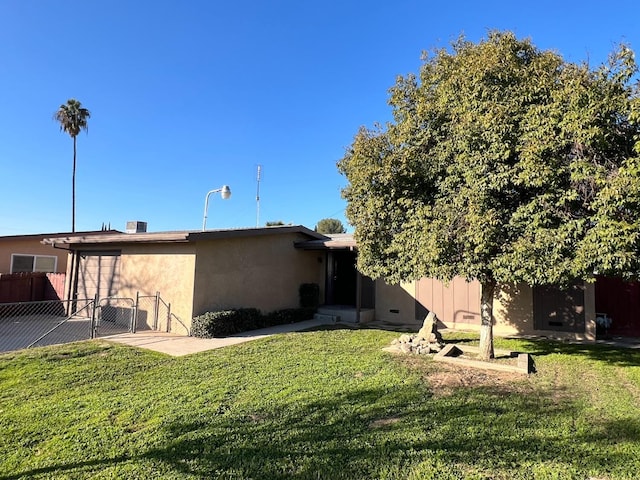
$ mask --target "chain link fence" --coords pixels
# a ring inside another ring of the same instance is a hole
[[[86,299],[7,303],[0,303],[0,352],[4,352],[35,347],[67,343],[120,334],[129,332],[134,333],[141,331],[159,331],[190,335],[190,330],[171,310],[171,305],[164,302],[158,294],[151,296],[142,296],[138,295],[134,298],[117,297]]]
[[[48,301],[5,303],[0,304],[0,352],[8,351],[37,346],[43,346],[85,340],[92,338],[95,309],[95,299],[77,299],[70,301]]]

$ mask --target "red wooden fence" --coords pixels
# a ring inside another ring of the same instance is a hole
[[[64,298],[65,273],[51,273],[35,272],[33,273],[26,273],[4,274],[0,275],[0,303],[28,302],[33,301],[56,300],[60,300]]]

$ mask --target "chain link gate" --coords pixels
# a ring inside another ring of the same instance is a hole
[[[80,299],[30,302],[0,303],[0,353],[27,348],[62,344],[126,333],[135,333],[139,331],[155,331],[170,332],[190,336],[190,329],[171,310],[171,304],[164,302],[158,292],[150,297],[137,294],[135,299],[128,297],[107,297],[100,300],[97,295],[92,299]]]
[[[125,297],[108,297],[98,300],[94,324],[94,333],[93,338],[114,335],[129,332],[135,333],[136,321],[136,313],[137,307],[134,299]]]

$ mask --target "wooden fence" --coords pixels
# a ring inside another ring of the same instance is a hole
[[[4,274],[0,275],[0,303],[26,302],[52,300],[62,300],[64,297],[65,273],[51,273],[35,272],[33,273],[26,273]]]

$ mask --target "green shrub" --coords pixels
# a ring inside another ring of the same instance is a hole
[[[235,311],[237,316],[235,320],[235,325],[237,329],[236,333],[252,330],[263,327],[263,316],[259,310],[255,308],[242,308]]]
[[[271,312],[267,315],[267,325],[277,325],[293,323],[311,319],[315,312],[315,308],[290,308],[286,309],[278,310]]]
[[[223,337],[243,332],[276,325],[287,324],[311,319],[316,310],[315,308],[293,308],[277,310],[264,315],[257,308],[242,308],[220,311],[208,312],[193,318],[191,333],[193,337],[206,338]]]
[[[203,338],[210,338],[230,335],[236,332],[233,322],[237,314],[236,310],[222,310],[224,311],[207,312],[193,318],[191,332],[192,336]]]

